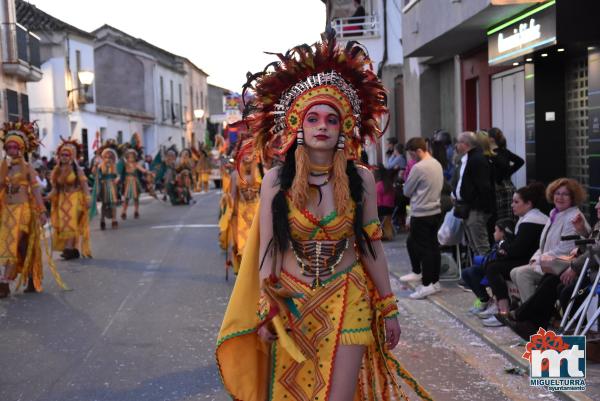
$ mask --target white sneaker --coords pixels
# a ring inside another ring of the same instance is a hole
[[[401,276],[399,280],[403,282],[406,282],[419,281],[422,279],[422,275],[421,274],[417,274],[413,272],[410,273],[402,276]]]
[[[504,326],[504,323],[497,319],[495,315],[493,315],[483,320],[482,322],[485,327],[500,327]]]
[[[486,319],[498,313],[498,309],[496,304],[492,302],[490,302],[485,310],[479,313],[477,313],[477,316],[482,319]]]
[[[441,286],[439,282],[439,281],[435,283],[433,283],[434,289],[435,287],[436,292],[440,292],[441,290]]]
[[[430,295],[431,295],[436,293],[440,291],[436,289],[434,284],[431,284],[427,286],[420,286],[411,294],[408,296],[412,299],[423,299]]]

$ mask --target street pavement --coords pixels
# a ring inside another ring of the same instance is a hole
[[[224,281],[224,257],[217,244],[217,220],[219,192],[213,191],[208,194],[195,194],[196,205],[174,207],[166,203],[147,199],[142,202],[141,219],[122,221],[118,230],[99,231],[97,219],[92,222],[93,259],[73,261],[57,261],[58,270],[73,291],[59,290],[48,272],[42,294],[16,294],[0,302],[0,401],[150,401],[229,400],[221,385],[214,359],[216,337],[234,280]],[[504,368],[512,362],[488,345],[473,331],[430,301],[413,301],[407,298],[409,290],[394,279],[393,286],[399,297],[403,335],[396,352],[403,363],[437,400],[557,400],[554,395],[529,388],[526,377],[504,374]],[[394,277],[408,269],[396,243],[386,245],[386,252]],[[418,399],[407,390],[412,401]]]

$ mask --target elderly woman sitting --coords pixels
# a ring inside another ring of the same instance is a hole
[[[561,241],[561,237],[578,235],[574,222],[583,219],[583,224],[589,231],[589,226],[578,207],[586,199],[586,193],[582,186],[575,180],[566,178],[560,178],[549,184],[546,190],[547,199],[554,207],[550,214],[550,219],[545,226],[540,239],[540,247],[532,257],[528,265],[521,266],[511,271],[510,276],[513,283],[517,286],[522,302],[527,301],[534,293],[544,274],[540,265],[561,257],[567,257],[575,247],[574,240]]]

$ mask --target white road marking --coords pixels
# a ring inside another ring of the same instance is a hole
[[[176,232],[181,230],[183,228],[214,228],[218,227],[218,224],[179,224],[175,225],[162,225],[152,226],[149,228],[154,229],[174,229]]]

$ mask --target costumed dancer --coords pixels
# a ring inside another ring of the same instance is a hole
[[[121,180],[123,187],[122,196],[123,194],[123,203],[121,217],[125,221],[127,217],[127,211],[130,201],[132,201],[134,205],[134,218],[139,219],[139,198],[142,191],[142,187],[139,174],[151,175],[152,174],[139,164],[139,151],[133,148],[125,149],[124,156],[124,162],[122,168]]]
[[[204,149],[200,149],[198,156],[199,158],[196,164],[197,181],[196,182],[196,192],[200,192],[209,191],[209,182],[211,167],[210,159],[207,153]]]
[[[258,211],[260,189],[262,178],[259,173],[257,156],[254,152],[252,141],[250,138],[244,139],[241,135],[235,153],[236,163],[236,167],[231,176],[230,190],[232,205],[231,225],[232,235],[232,240],[231,263],[235,274],[238,274],[243,252],[252,222]]]
[[[156,181],[163,193],[163,201],[166,201],[168,196],[173,204],[175,180],[177,175],[177,160],[178,152],[176,146],[172,145],[171,147],[165,150],[163,149],[158,153],[153,162],[152,170],[156,172]]]
[[[25,292],[42,292],[43,267],[42,262],[42,241],[46,246],[46,253],[51,253],[41,229],[47,220],[47,213],[35,170],[25,159],[27,153],[34,151],[40,145],[32,124],[20,122],[14,123],[5,123],[0,133],[0,139],[3,143],[7,157],[0,164],[0,298],[6,298],[10,293],[10,285],[18,276],[17,288],[26,285]],[[48,263],[57,282],[62,288],[66,288],[55,268],[50,257]]]
[[[117,151],[118,147],[114,140],[109,140],[101,149],[100,153],[101,157],[92,168],[92,173],[95,177],[92,195],[92,200],[96,199],[101,202],[100,229],[105,230],[106,226],[105,219],[112,219],[111,227],[114,229],[118,228],[117,213],[117,206],[119,201],[118,186],[120,181],[117,166],[119,155]],[[92,202],[92,217],[95,213],[96,202]]]
[[[67,260],[81,257],[91,257],[89,222],[89,215],[90,195],[87,178],[82,168],[78,165],[77,161],[82,153],[81,145],[75,140],[64,140],[64,138],[56,151],[58,162],[51,174],[52,191],[47,195],[51,203],[52,244],[53,250],[62,252],[61,256]]]
[[[370,171],[354,164],[359,147],[364,140],[382,135],[377,119],[387,114],[385,89],[371,68],[371,63],[362,46],[352,41],[345,50],[336,46],[334,36],[312,46],[302,45],[278,56],[281,61],[250,77],[245,87],[256,93],[247,117],[257,153],[270,146],[284,158],[283,165],[267,171],[262,183],[259,210],[248,236],[240,269],[219,335],[216,356],[225,388],[234,399],[243,401],[294,400],[346,401],[351,400],[406,400],[397,376],[405,377],[424,398],[431,399],[391,354],[400,337],[396,298],[392,293],[377,214],[375,181]]]

